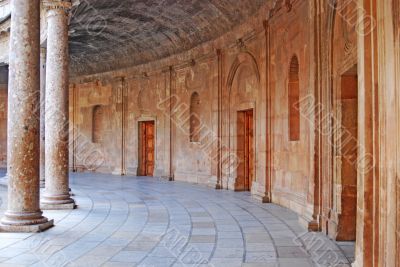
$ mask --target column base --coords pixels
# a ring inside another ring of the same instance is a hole
[[[308,224],[308,230],[314,232],[319,232],[321,229],[319,220],[315,219],[311,221]]]
[[[251,194],[252,198],[262,203],[272,203],[272,200],[270,195],[262,192],[257,191],[256,188],[253,187],[251,191]]]
[[[54,225],[54,221],[52,220],[49,221],[46,217],[42,216],[42,211],[32,212],[18,212],[6,211],[4,216],[0,222],[0,232],[16,232],[16,233],[20,232],[27,233],[40,232],[46,230]]]
[[[70,193],[68,190],[68,193],[63,195],[47,195],[45,194],[41,200],[40,205],[42,210],[71,210],[76,208],[77,207],[75,201],[70,197]]]
[[[41,209],[44,210],[72,210],[77,208],[77,205],[74,203],[59,204],[41,203]]]
[[[15,233],[35,233],[42,232],[54,226],[54,220],[51,220],[44,223],[31,225],[8,225],[0,223],[0,232]]]
[[[261,198],[262,203],[272,203],[272,200],[270,196],[268,195],[266,195]]]
[[[112,175],[119,176],[125,176],[125,170],[124,170],[120,168],[116,168],[112,173]]]
[[[220,184],[216,184],[215,189],[218,190],[222,190],[223,188],[224,187]]]

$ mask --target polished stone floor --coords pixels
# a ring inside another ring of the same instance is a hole
[[[200,186],[177,182],[169,182],[155,178],[120,177],[108,175],[90,174],[71,174],[71,182],[73,193],[79,207],[72,211],[46,211],[44,215],[55,220],[55,227],[43,233],[37,234],[16,234],[0,233],[0,266],[46,266],[50,267],[65,266],[211,266],[219,267],[224,266],[264,266],[298,267],[309,266],[350,266],[349,262],[353,261],[354,243],[334,243],[322,234],[309,233],[299,225],[297,215],[284,208],[271,204],[262,204],[253,200],[248,193],[237,193],[225,190],[219,191]],[[0,216],[6,207],[6,188],[0,186],[0,195],[3,201],[0,210]]]

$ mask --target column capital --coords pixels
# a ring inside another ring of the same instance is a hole
[[[72,5],[70,1],[62,0],[43,0],[43,5],[47,12],[55,10],[61,10],[67,12],[71,9]]]

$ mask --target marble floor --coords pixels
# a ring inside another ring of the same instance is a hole
[[[44,211],[47,217],[55,220],[55,227],[41,234],[18,234],[0,233],[0,266],[46,266],[50,267],[67,266],[203,266],[228,267],[243,266],[253,267],[260,266],[302,267],[311,266],[350,266],[349,262],[353,261],[354,243],[334,243],[321,233],[309,233],[299,225],[297,215],[287,209],[271,204],[262,204],[254,201],[248,193],[237,193],[225,190],[219,191],[200,186],[177,182],[169,182],[155,178],[133,177],[123,177],[95,174],[71,174],[71,186],[79,209],[71,211]],[[6,205],[6,188],[0,185],[0,195],[1,199],[0,216],[4,212]]]

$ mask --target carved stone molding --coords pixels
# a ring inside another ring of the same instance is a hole
[[[72,6],[71,2],[70,1],[54,0],[46,0],[44,1],[43,2],[43,6],[48,10],[54,9],[58,9],[69,10]]]
[[[60,14],[60,12],[64,12],[64,14],[69,15],[72,5],[70,1],[54,0],[45,0],[44,2],[43,0],[43,5],[47,13],[47,17],[57,15],[55,14]]]

